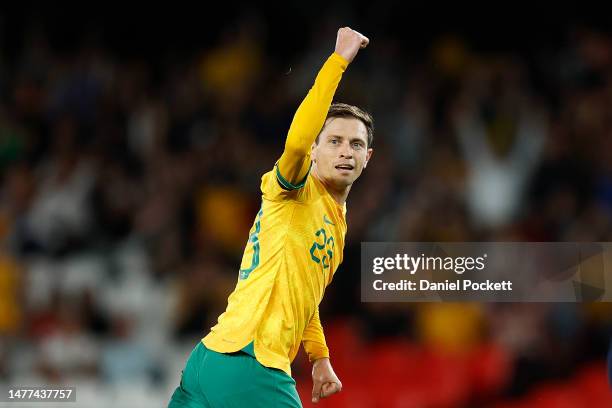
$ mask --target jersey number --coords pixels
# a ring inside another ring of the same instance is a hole
[[[261,217],[263,213],[263,208],[261,208],[257,215],[255,223],[255,229],[249,236],[248,242],[253,244],[253,254],[250,268],[244,269],[240,269],[239,274],[239,279],[244,280],[248,278],[250,274],[259,264],[259,256],[260,246],[258,238],[258,235],[260,231],[260,223]]]
[[[322,263],[324,269],[329,268],[329,261],[332,259],[333,255],[334,240],[333,235],[327,238],[325,229],[321,227],[315,234],[317,238],[313,243],[310,249],[311,259],[318,263]],[[319,250],[325,250],[322,257],[320,258],[314,253]]]

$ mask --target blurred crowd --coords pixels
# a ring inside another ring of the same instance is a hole
[[[177,383],[188,352],[215,322],[237,280],[239,260],[260,201],[260,178],[279,158],[293,114],[333,46],[336,26],[330,23],[311,33],[310,42],[291,56],[291,63],[266,48],[264,22],[250,17],[225,30],[210,46],[154,61],[121,55],[94,37],[68,52],[55,49],[40,26],[31,26],[13,58],[0,59],[0,383],[78,384],[82,400],[103,405],[112,398],[120,406],[163,406]],[[612,334],[612,308],[607,304],[384,304],[360,302],[360,242],[369,241],[612,241],[612,38],[606,33],[581,26],[566,31],[566,40],[532,54],[474,50],[461,36],[441,35],[417,53],[392,36],[373,36],[372,46],[358,56],[344,76],[336,100],[360,106],[373,114],[376,128],[372,162],[352,190],[347,205],[348,232],[344,260],[320,307],[324,327],[352,326],[351,332],[367,345],[400,341],[455,355],[477,352],[482,345],[498,347],[506,361],[498,388],[482,404],[523,395],[544,381],[570,377],[583,365],[603,360]],[[293,374],[308,385],[309,369],[300,356]],[[329,343],[339,342],[330,328]]]

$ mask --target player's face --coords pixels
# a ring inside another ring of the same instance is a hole
[[[352,184],[360,175],[371,156],[373,150],[367,147],[367,128],[360,120],[351,117],[347,118],[337,117],[327,120],[318,138],[318,143],[313,144],[312,157],[316,167],[317,173],[326,184],[338,189],[343,189]]]

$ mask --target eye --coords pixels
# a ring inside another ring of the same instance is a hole
[[[336,139],[331,139],[330,142],[332,144],[337,144],[338,142],[338,140]]]
[[[362,148],[362,144],[359,142],[355,142],[354,141],[353,146],[355,149],[359,149]]]

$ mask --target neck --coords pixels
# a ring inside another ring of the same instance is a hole
[[[317,178],[324,186],[328,192],[337,203],[341,205],[344,205],[347,199],[348,195],[350,191],[351,185],[349,185],[344,188],[339,189],[335,188],[324,180],[317,172],[316,166],[313,166],[312,171],[313,176]]]

